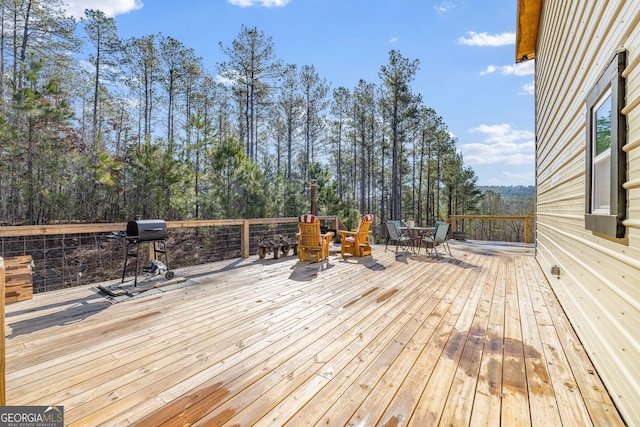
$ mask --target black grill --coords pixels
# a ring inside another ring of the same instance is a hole
[[[134,257],[136,260],[135,267],[134,286],[137,286],[137,278],[139,266],[138,263],[140,248],[140,244],[147,243],[154,245],[150,249],[150,255],[152,251],[153,260],[159,261],[159,255],[164,255],[166,270],[165,276],[168,280],[174,277],[174,273],[169,269],[168,256],[166,246],[167,226],[165,220],[132,220],[127,223],[126,233],[117,233],[116,237],[124,238],[127,242],[126,247],[125,261],[122,276],[122,282],[124,282],[129,258]],[[147,268],[148,272],[154,272],[158,268]],[[157,262],[153,267],[157,267]]]
[[[133,240],[139,243],[144,242],[163,241],[166,239],[167,231],[166,221],[162,220],[133,220],[128,222],[126,232],[126,239]]]

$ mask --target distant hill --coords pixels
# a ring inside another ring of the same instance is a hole
[[[490,190],[499,196],[500,204],[496,206],[494,198],[485,198],[481,211],[495,215],[533,215],[534,211],[535,186],[479,186],[484,195]]]
[[[503,199],[518,198],[529,198],[533,199],[535,195],[535,186],[479,186],[480,190],[484,193],[485,191],[490,190],[500,195]]]

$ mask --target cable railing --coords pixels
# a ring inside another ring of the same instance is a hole
[[[126,223],[111,223],[107,224],[84,224],[0,227],[0,257],[6,258],[27,255],[32,256],[33,294],[117,279],[122,276],[126,253],[126,242],[114,236],[126,229]],[[192,221],[170,221],[166,223],[169,230],[165,240],[171,269],[235,258],[246,258],[255,253],[262,239],[276,235],[294,239],[297,231],[297,218],[276,218]],[[147,251],[142,251],[140,258],[141,266],[153,257],[153,245],[149,243]]]
[[[519,216],[515,215],[511,216],[507,215],[502,216],[484,215],[451,215],[448,221],[451,223],[451,233],[453,238],[467,238],[475,240],[482,240],[531,243],[535,241],[535,220],[534,216],[523,215]]]

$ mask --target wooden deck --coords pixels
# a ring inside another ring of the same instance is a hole
[[[372,256],[344,261],[336,254],[323,264],[299,263],[294,256],[261,260],[256,256],[179,270],[176,275],[189,279],[183,288],[158,290],[115,304],[89,287],[35,295],[34,299],[7,305],[7,397],[9,405],[64,405],[67,425],[164,425],[332,425],[394,426],[531,425],[554,426],[623,425],[619,415],[532,255],[506,245],[452,242],[453,256],[397,255],[376,245]]]

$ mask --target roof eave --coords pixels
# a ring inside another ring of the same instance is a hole
[[[516,63],[535,58],[535,54],[540,14],[542,4],[542,0],[518,0],[516,31]]]

